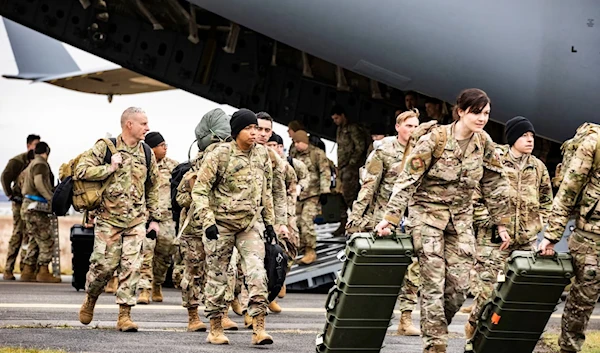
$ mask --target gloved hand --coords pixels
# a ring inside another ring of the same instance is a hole
[[[321,194],[319,197],[319,203],[322,205],[326,205],[328,201],[327,194]]]
[[[272,242],[276,237],[276,234],[272,225],[267,225],[265,231],[265,235],[268,242]]]
[[[216,225],[212,225],[206,229],[205,232],[207,239],[212,240],[216,240],[218,239],[218,235],[219,233],[217,228]]]

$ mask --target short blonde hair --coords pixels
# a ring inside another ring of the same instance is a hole
[[[419,111],[417,108],[413,108],[413,109],[403,112],[396,117],[396,124],[401,124],[408,119],[414,117],[418,119],[420,115]]]

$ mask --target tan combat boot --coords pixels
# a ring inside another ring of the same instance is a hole
[[[130,316],[131,306],[122,304],[119,304],[119,311],[117,325],[117,330],[124,332],[137,332],[139,326],[132,321]]]
[[[108,294],[116,293],[119,284],[118,277],[111,277],[111,278],[108,282],[105,288],[105,293],[110,293]]]
[[[284,298],[286,294],[286,285],[284,284],[281,289],[279,293],[278,294],[278,298]]]
[[[273,339],[265,330],[265,314],[261,314],[252,318],[253,329],[252,342],[253,345],[267,345],[273,343]]]
[[[200,320],[198,313],[198,307],[191,307],[193,308],[188,308],[188,324],[187,331],[190,332],[205,332],[207,328],[205,324]]]
[[[137,300],[137,304],[149,304],[150,302],[150,290],[146,289],[142,289],[140,292],[140,293]]]
[[[298,262],[302,265],[308,265],[312,263],[316,260],[317,256],[315,250],[307,247],[305,251],[305,253],[301,260]]]
[[[152,287],[152,294],[151,298],[153,302],[163,302],[162,287],[161,285],[157,285],[153,284]]]
[[[468,321],[467,322],[464,327],[465,331],[465,336],[467,340],[471,339],[474,335],[476,330],[476,328],[475,324]]]
[[[213,344],[220,345],[225,344],[229,344],[229,340],[224,334],[223,328],[221,324],[221,318],[210,318],[210,328],[209,333],[207,337],[206,342]]]
[[[221,324],[223,329],[229,331],[237,331],[239,326],[228,317],[228,313],[229,305],[227,309],[222,315]]]
[[[462,313],[470,314],[474,308],[475,304],[476,303],[472,303],[470,306],[462,307],[459,311]]]
[[[275,300],[271,302],[268,307],[271,312],[275,313],[279,313],[283,310]]]
[[[35,282],[36,280],[35,270],[35,266],[29,265],[25,265],[21,272],[20,281],[29,282]]]
[[[243,316],[243,310],[241,305],[238,299],[236,297],[231,303],[231,307],[234,313],[238,315],[239,316]]]
[[[36,277],[37,282],[50,283],[59,283],[61,282],[61,278],[54,277],[53,275],[49,273],[48,265],[44,266],[42,265],[40,268],[38,273]]]
[[[16,279],[12,271],[6,270],[5,271],[3,277],[4,280],[14,280]]]
[[[91,322],[93,318],[94,308],[98,297],[94,297],[86,293],[86,297],[83,304],[82,305],[79,312],[79,320],[82,324],[86,325],[90,323]]]
[[[417,327],[413,326],[412,317],[412,311],[403,311],[401,315],[400,322],[399,321],[398,331],[397,331],[399,335],[410,336],[420,336],[421,334],[420,330]]]
[[[246,312],[244,315],[244,327],[248,329],[252,329],[253,325],[253,321],[251,316]]]

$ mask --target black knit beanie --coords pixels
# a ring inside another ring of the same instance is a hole
[[[279,145],[283,145],[283,139],[277,134],[273,132],[271,136],[268,141],[269,142],[275,142]]]
[[[145,137],[144,142],[152,148],[156,147],[161,143],[165,141],[163,136],[158,132],[149,132]]]
[[[250,110],[246,109],[240,109],[232,115],[230,122],[231,130],[231,135],[234,139],[239,133],[239,132],[248,126],[253,124],[258,125],[257,117],[256,117],[255,113]]]
[[[529,120],[521,116],[518,116],[511,119],[506,123],[505,132],[505,136],[507,141],[510,146],[513,146],[516,141],[524,134],[527,132],[532,132],[535,136],[535,131],[533,126]]]

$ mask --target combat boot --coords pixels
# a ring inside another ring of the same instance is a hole
[[[313,248],[309,248],[307,247],[305,251],[305,254],[299,262],[302,265],[308,265],[312,263],[316,260],[317,256],[315,251]]]
[[[243,310],[241,305],[238,299],[236,297],[231,303],[231,307],[233,311],[233,312],[239,316],[243,316]]]
[[[333,237],[337,237],[344,236],[346,231],[345,226],[347,222],[347,220],[342,219],[338,228],[332,233]]]
[[[284,284],[281,289],[279,293],[278,294],[278,298],[284,298],[286,294],[286,285]]]
[[[187,331],[190,332],[205,332],[207,328],[205,324],[200,320],[198,313],[198,307],[191,307],[193,308],[188,308],[188,324]]]
[[[401,315],[400,322],[398,327],[398,331],[397,331],[399,335],[410,336],[420,336],[421,334],[420,330],[414,326],[412,322],[412,311],[403,311]]]
[[[86,325],[90,323],[92,321],[95,305],[98,298],[99,297],[94,297],[86,293],[86,297],[83,304],[82,305],[79,312],[79,320],[82,324]]]
[[[459,311],[462,313],[470,314],[474,308],[475,304],[476,303],[472,303],[471,305],[464,307],[462,307]]]
[[[152,294],[151,298],[153,302],[163,302],[162,287],[161,285],[152,284]]]
[[[35,266],[31,265],[25,265],[21,272],[20,281],[29,282],[35,282],[36,280],[35,270]]]
[[[117,330],[124,332],[137,332],[139,326],[132,321],[130,316],[131,306],[122,304],[119,304],[119,311],[117,325]]]
[[[474,336],[476,328],[475,324],[468,321],[467,322],[464,327],[465,331],[465,336],[467,340],[471,339]]]
[[[53,275],[49,273],[49,270],[47,264],[46,266],[42,265],[40,268],[38,273],[36,277],[37,282],[50,283],[59,283],[61,282],[61,278],[54,277]]]
[[[275,300],[271,302],[268,307],[271,312],[275,313],[279,313],[283,310]]]
[[[114,276],[116,277],[111,277],[111,278],[108,282],[105,288],[105,293],[110,293],[108,294],[116,293],[119,284],[118,277]]]
[[[225,344],[229,344],[229,340],[224,334],[223,328],[221,324],[221,318],[210,318],[210,328],[209,333],[207,337],[206,342],[213,344],[220,345]]]
[[[239,326],[228,317],[228,312],[229,306],[226,311],[223,313],[221,321],[221,325],[224,330],[231,331],[237,331]]]
[[[137,300],[137,304],[149,304],[150,300],[150,290],[146,289],[142,289],[140,292],[140,293]]]
[[[15,280],[15,277],[12,271],[6,270],[5,271],[3,277],[4,280]]]
[[[244,327],[248,329],[252,329],[253,327],[253,321],[251,316],[246,312],[244,315]]]
[[[253,331],[252,340],[252,345],[267,345],[273,343],[273,339],[265,330],[265,314],[261,314],[252,318]]]
[[[435,345],[425,348],[423,352],[426,353],[446,353],[446,345],[442,345]]]

